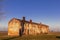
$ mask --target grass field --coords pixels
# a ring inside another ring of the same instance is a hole
[[[54,33],[46,34],[36,35],[32,36],[34,35],[27,35],[29,36],[23,35],[22,37],[18,36],[12,37],[13,36],[8,36],[7,33],[3,32],[1,33],[0,34],[0,40],[60,40],[60,33]]]

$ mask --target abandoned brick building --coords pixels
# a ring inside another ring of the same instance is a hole
[[[22,21],[21,19],[13,18],[8,22],[8,35],[14,36],[25,35],[35,35],[43,33],[49,33],[49,26],[41,23],[36,23],[31,21],[33,20],[27,21],[26,22],[25,17],[23,17]]]

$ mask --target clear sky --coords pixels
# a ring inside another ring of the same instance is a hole
[[[35,22],[36,22],[40,23],[41,21],[41,23],[49,25],[51,30],[54,29],[58,29],[59,31],[60,27],[60,0],[4,0],[3,3],[3,7],[4,5],[3,10],[5,14],[3,16],[5,17],[2,19],[0,18],[1,19],[0,22],[0,29],[3,30],[3,29],[6,30],[6,29],[8,25],[9,24],[7,24],[10,19],[14,17],[17,18],[22,19],[23,16],[27,17],[26,18],[26,20],[30,20],[31,19]],[[1,15],[1,17],[2,17],[2,16]]]

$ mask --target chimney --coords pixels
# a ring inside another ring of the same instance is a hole
[[[25,21],[25,17],[23,17],[23,21]]]
[[[30,23],[32,23],[32,20],[30,18]]]

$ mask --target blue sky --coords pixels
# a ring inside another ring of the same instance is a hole
[[[26,20],[30,20],[31,19],[35,22],[41,23],[40,22],[44,24],[46,24],[50,26],[50,29],[58,28],[59,30],[60,26],[60,17],[59,19],[60,15],[60,0],[4,0],[3,3],[4,7],[3,10],[5,14],[3,15],[5,16],[0,22],[0,26],[3,26],[1,27],[0,28],[3,28],[1,30],[5,29],[5,31],[8,25],[8,21],[12,18],[14,17],[17,18],[22,19],[23,16],[27,17],[26,18]]]

